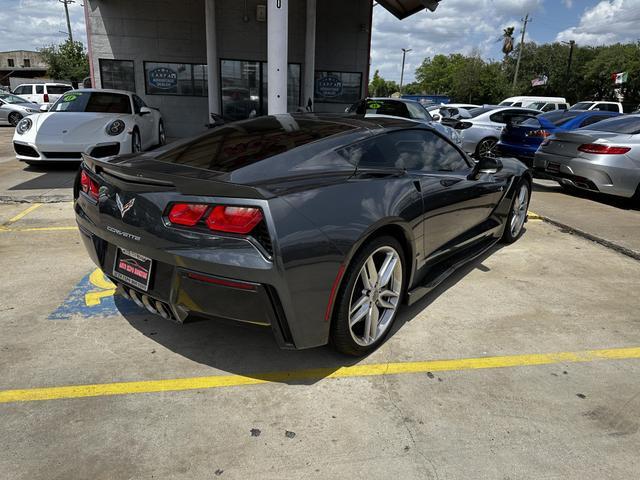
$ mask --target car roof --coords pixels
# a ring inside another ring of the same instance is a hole
[[[123,90],[111,89],[86,88],[78,88],[80,89],[76,89],[73,91],[80,92],[93,92],[110,93],[128,95],[130,96],[134,94],[133,92]]]

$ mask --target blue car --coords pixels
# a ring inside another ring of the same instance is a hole
[[[535,116],[523,114],[511,117],[502,131],[497,148],[499,155],[518,158],[531,168],[534,156],[538,148],[545,138],[557,132],[571,130],[587,126],[614,116],[621,115],[617,112],[597,111],[556,110]]]

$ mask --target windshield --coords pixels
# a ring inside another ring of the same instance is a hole
[[[582,114],[582,112],[574,111],[576,112],[560,111],[552,111],[554,112],[545,113],[541,115],[541,117],[557,126],[563,125],[573,119]]]
[[[93,112],[106,113],[131,114],[131,103],[127,95],[102,92],[93,92],[71,91],[59,98],[50,111],[61,112]]]
[[[514,102],[504,101],[499,104],[501,106],[512,106]]]
[[[595,130],[605,132],[610,132],[624,134],[635,135],[640,133],[640,116],[620,116],[598,122],[594,125],[583,128],[586,129]]]
[[[593,102],[578,102],[569,109],[572,110],[587,110],[595,103]]]
[[[12,104],[31,103],[26,100],[18,96],[10,94],[0,94],[0,100],[2,100],[7,103]]]
[[[472,119],[482,114],[492,110],[492,108],[482,107],[478,107],[468,110],[468,111]]]

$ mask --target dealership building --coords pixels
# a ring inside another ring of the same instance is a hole
[[[122,89],[137,92],[149,106],[160,108],[169,136],[184,136],[203,131],[218,115],[227,120],[238,120],[258,115],[312,110],[316,112],[338,112],[365,95],[369,72],[373,1],[366,0],[84,0],[92,81],[95,87]],[[374,8],[386,8],[400,20],[425,9],[435,10],[438,0],[378,0]]]

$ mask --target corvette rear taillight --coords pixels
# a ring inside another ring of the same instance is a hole
[[[184,226],[195,226],[203,216],[209,206],[205,204],[197,204],[179,203],[173,205],[169,213],[169,219],[171,223]]]
[[[258,208],[241,206],[198,204],[182,203],[177,203],[172,205],[169,211],[168,218],[171,224],[189,227],[193,227],[203,221],[207,228],[213,231],[242,234],[248,234],[262,221],[263,217],[262,211]]]
[[[527,137],[531,137],[544,138],[548,137],[552,134],[548,131],[543,129],[540,129],[536,130],[530,131],[525,134]]]
[[[80,179],[81,189],[84,193],[88,195],[93,199],[97,201],[99,196],[99,188],[97,183],[87,174],[85,170],[82,170]]]
[[[624,154],[630,151],[632,149],[628,147],[613,146],[602,144],[584,144],[577,148],[580,151],[585,153],[596,154]]]
[[[232,206],[228,206],[216,205],[207,218],[206,223],[210,230],[232,233],[247,234],[257,226],[263,218],[263,214],[259,208],[252,207]]]

